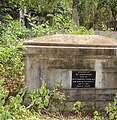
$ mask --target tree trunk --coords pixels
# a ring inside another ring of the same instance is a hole
[[[72,8],[72,18],[74,22],[77,26],[79,29],[80,24],[79,26],[79,18],[77,8]]]
[[[20,22],[22,22],[25,26],[25,15],[23,14],[25,14],[23,9],[22,8],[19,12],[19,16]]]
[[[112,14],[113,18],[113,27],[116,32],[117,28],[117,24],[116,15],[116,11],[115,13],[113,9],[111,9]]]
[[[71,0],[73,1],[72,8],[72,18],[74,22],[77,26],[79,29],[80,24],[79,26],[79,19],[77,7],[78,5],[78,1],[76,0]]]

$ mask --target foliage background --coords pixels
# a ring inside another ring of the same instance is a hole
[[[45,83],[40,90],[35,90],[32,94],[27,92],[25,88],[21,89],[22,87],[21,77],[24,76],[24,56],[22,51],[23,47],[22,45],[24,40],[33,37],[59,33],[82,34],[94,34],[94,30],[108,30],[109,28],[113,28],[113,30],[117,30],[117,0],[78,0],[80,1],[74,0],[21,0],[1,0],[0,3],[0,90],[1,88],[0,95],[0,120],[15,119],[26,119],[32,115],[32,119],[38,119],[34,117],[42,110],[48,107],[51,103],[55,103],[54,105],[60,104],[62,106],[64,105],[60,103],[65,100],[64,95],[57,91],[57,93],[55,92],[50,93],[46,88]],[[113,104],[109,105],[106,109],[106,111],[109,117],[115,119],[117,115],[116,114],[116,98]],[[80,27],[78,28],[74,23],[72,19],[72,12],[74,3],[77,8]],[[81,103],[77,102],[74,107],[75,112],[79,115],[79,111]],[[30,104],[25,104],[24,96],[27,95]],[[24,13],[24,19],[20,18],[19,13],[22,9]],[[97,113],[93,116],[97,119],[101,119],[100,115],[96,112]],[[52,15],[51,20],[48,20],[47,17],[48,13]],[[40,16],[45,18],[42,22],[39,22]],[[4,87],[2,86],[2,82],[1,78],[5,80]],[[28,20],[28,26],[23,19]],[[8,90],[4,89],[5,86]],[[16,92],[20,90],[20,92]]]
[[[16,19],[19,13],[18,13],[21,9],[26,10],[26,14],[31,15],[31,17],[35,17],[34,16],[38,17],[38,15],[48,13],[50,13],[54,15],[57,13],[62,14],[64,17],[69,16],[71,19],[72,15],[72,11],[74,6],[74,4],[77,9],[78,13],[78,18],[80,25],[80,26],[84,26],[88,29],[92,28],[96,30],[102,30],[106,27],[107,28],[112,28],[115,30],[117,30],[117,1],[115,0],[55,0],[19,0],[1,0],[0,3],[0,8],[1,6],[0,13],[0,19],[3,20],[3,19],[6,14],[10,14]]]

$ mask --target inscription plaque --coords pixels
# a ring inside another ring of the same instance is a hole
[[[72,88],[91,88],[95,87],[95,81],[96,75],[96,71],[72,71]]]

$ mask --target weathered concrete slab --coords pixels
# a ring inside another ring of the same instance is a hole
[[[62,89],[66,95],[70,96],[69,101],[74,101],[72,102],[79,100],[84,101],[86,102],[91,101],[95,103],[100,103],[105,101],[108,102],[113,100],[113,96],[116,94],[117,90],[117,41],[112,39],[96,35],[74,35],[60,34],[56,35],[53,35],[35,38],[24,42],[24,46],[26,47],[25,55],[26,53],[26,85],[30,91],[35,88],[40,88],[42,80],[46,81],[48,89],[52,89],[54,87],[57,82],[61,82],[62,86]],[[74,83],[82,86],[80,87],[82,88],[75,87],[77,88],[72,88],[73,80],[73,71],[80,71],[81,73],[86,71],[95,71],[96,75],[94,77],[95,84],[93,88],[91,86],[92,81],[91,75],[81,75],[76,78],[76,83]],[[83,85],[89,87],[87,88],[82,87]]]
[[[102,47],[106,46],[104,47],[112,46],[110,47],[115,46],[117,46],[117,41],[116,41],[113,39],[107,38],[103,36],[95,35],[81,35],[65,34],[58,34],[54,35],[51,35],[45,36],[38,38],[39,37],[31,39],[24,42],[25,45],[29,45],[44,46],[75,46],[73,47],[81,46],[79,47],[84,46],[82,47],[86,46],[90,47],[91,46],[97,46],[95,47],[100,46],[98,47],[104,46]]]

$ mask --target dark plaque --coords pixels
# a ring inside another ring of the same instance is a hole
[[[96,75],[96,71],[72,71],[72,88],[91,88],[95,87],[95,81]]]

